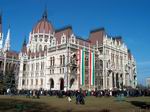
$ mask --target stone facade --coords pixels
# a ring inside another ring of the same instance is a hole
[[[122,89],[127,87],[131,87],[135,88],[137,84],[136,69],[136,63],[130,51],[124,43],[121,37],[111,37],[107,35],[104,28],[97,29],[91,31],[88,39],[84,39],[75,35],[73,32],[72,27],[70,26],[55,30],[51,23],[49,21],[47,17],[47,12],[45,11],[40,21],[35,25],[33,29],[30,33],[28,43],[24,42],[22,49],[19,55],[20,64],[18,89],[39,89],[41,88],[47,90],[77,90],[81,88],[87,90],[104,89],[108,89],[112,90],[117,89]],[[95,85],[90,87],[89,83],[89,74],[88,53],[90,48],[95,54]],[[85,85],[81,86],[79,82],[80,68],[78,56],[78,50],[83,48],[87,49],[85,52]]]

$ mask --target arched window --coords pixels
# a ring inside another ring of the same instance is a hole
[[[39,45],[39,51],[42,51],[42,45]]]
[[[62,55],[60,55],[60,65],[62,65]]]
[[[55,57],[53,57],[53,67],[55,64]]]
[[[65,44],[66,42],[66,35],[63,34],[62,38],[61,36],[61,44]]]
[[[47,45],[44,46],[44,51],[47,51]]]
[[[50,89],[53,88],[54,88],[54,80],[52,78],[48,81],[50,81]]]
[[[63,55],[63,67],[65,64],[65,55]]]
[[[51,56],[50,58],[50,66],[52,66],[53,61]]]
[[[36,85],[38,85],[38,79],[36,79]]]
[[[31,79],[31,85],[33,85],[33,79]]]
[[[38,52],[38,45],[36,43],[36,52]]]
[[[43,79],[41,79],[41,85],[43,85]]]
[[[22,80],[22,85],[25,85],[25,79]]]
[[[56,39],[54,37],[52,40],[52,46],[55,46],[56,44]]]

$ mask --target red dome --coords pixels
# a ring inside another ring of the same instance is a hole
[[[42,33],[47,33],[55,31],[54,30],[52,24],[48,21],[47,16],[47,12],[44,12],[42,19],[36,24],[32,31],[32,33],[39,33],[37,32]]]

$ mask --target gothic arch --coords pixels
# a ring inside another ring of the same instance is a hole
[[[52,87],[53,89],[54,87],[54,82],[53,78],[51,78],[49,79],[50,87],[50,91]]]
[[[64,90],[64,79],[62,78],[59,79],[60,83],[60,90]]]
[[[42,51],[42,45],[39,45],[39,51]]]
[[[44,46],[44,51],[47,51],[47,45]]]

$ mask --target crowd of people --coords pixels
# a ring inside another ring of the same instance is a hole
[[[120,94],[127,97],[131,97],[146,96],[150,96],[150,89],[142,89],[144,90],[137,89],[121,90],[113,90],[115,91],[109,90],[97,90],[93,91],[83,90],[80,89],[79,91],[73,90],[75,91],[68,90],[70,91],[54,90],[43,90],[42,88],[39,90],[20,90],[8,89],[2,92],[1,93],[1,94],[6,95],[17,95],[26,96],[28,98],[40,98],[40,96],[57,96],[59,98],[68,97],[68,101],[71,102],[72,97],[76,97],[76,104],[85,104],[85,102],[84,98],[87,96],[91,96],[100,97],[105,96],[107,97],[112,96],[116,97],[120,95]]]

